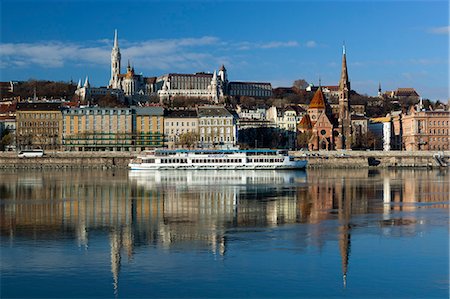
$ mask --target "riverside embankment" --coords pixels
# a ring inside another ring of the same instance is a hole
[[[297,158],[303,158],[308,160],[308,168],[336,168],[389,167],[437,167],[437,164],[433,157],[436,151],[419,152],[393,151],[389,152],[377,151],[324,151],[314,152],[292,151],[289,153]],[[126,168],[131,158],[137,155],[137,153],[127,152],[47,152],[44,157],[36,158],[19,158],[15,152],[0,152],[0,169],[36,169],[81,168],[95,168],[99,169],[122,168]],[[446,157],[450,157],[450,151],[443,152]]]
[[[391,167],[430,167],[428,168],[439,167],[433,156],[437,153],[443,153],[444,156],[449,157],[450,155],[450,151],[388,151],[390,152],[382,151],[323,151],[313,152],[293,151],[289,153],[297,158],[306,157],[308,160],[308,168],[350,168],[373,167],[378,167],[382,168]]]

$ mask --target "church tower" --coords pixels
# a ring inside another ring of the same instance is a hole
[[[117,30],[115,30],[114,43],[111,54],[111,77],[109,87],[112,88],[120,88],[119,77],[119,76],[121,69],[121,57],[120,50],[118,44],[118,37]]]
[[[336,144],[336,149],[351,149],[351,136],[352,134],[350,110],[349,104],[350,94],[351,89],[350,84],[348,77],[346,58],[346,54],[345,45],[343,47],[342,67],[341,76],[339,84],[339,106],[338,129],[338,134]]]

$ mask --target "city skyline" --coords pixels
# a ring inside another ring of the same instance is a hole
[[[37,79],[61,81],[77,81],[87,75],[94,86],[107,86],[110,76],[110,59],[114,30],[118,29],[123,69],[129,59],[137,71],[147,76],[158,76],[168,73],[212,72],[225,63],[231,80],[242,80],[271,82],[274,87],[291,86],[294,80],[303,79],[317,86],[320,77],[323,85],[338,85],[342,44],[346,43],[350,79],[353,89],[360,93],[375,96],[380,82],[383,90],[393,90],[399,87],[414,87],[424,99],[447,101],[449,97],[448,54],[449,31],[448,20],[449,4],[445,1],[426,1],[368,2],[364,1],[274,2],[233,1],[229,3],[196,1],[188,3],[179,2],[137,1],[127,2],[128,8],[116,2],[96,1],[92,2],[72,1],[61,3],[54,1],[2,1],[1,18],[0,81]]]

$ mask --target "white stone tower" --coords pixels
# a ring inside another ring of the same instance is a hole
[[[109,87],[112,88],[120,88],[119,76],[121,69],[121,57],[120,50],[118,44],[118,37],[117,30],[115,30],[114,43],[111,54],[111,77]]]

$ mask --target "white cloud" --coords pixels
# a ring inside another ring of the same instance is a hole
[[[434,27],[429,29],[428,31],[433,34],[442,34],[446,35],[450,34],[450,26],[443,26],[441,27]]]
[[[137,42],[129,42],[125,40],[119,40],[123,65],[126,65],[128,58],[139,72],[145,70],[171,70],[178,69],[209,70],[214,67],[233,60],[224,53],[234,56],[236,50],[255,49],[271,49],[300,46],[297,41],[275,41],[256,43],[246,41],[240,42],[227,42],[213,36],[205,36],[196,38],[162,39]],[[89,45],[77,43],[67,43],[56,41],[50,41],[39,43],[10,43],[0,44],[0,68],[15,67],[23,68],[36,66],[46,68],[61,68],[67,65],[79,67],[95,65],[106,67],[110,62],[110,54],[113,41],[105,39],[91,41]]]
[[[273,41],[261,43],[244,41],[242,42],[238,42],[234,44],[231,45],[231,49],[243,50],[258,49],[272,49],[281,48],[294,47],[298,47],[299,43],[296,41]]]
[[[311,48],[313,48],[317,46],[317,43],[314,41],[307,41],[306,43],[306,47]]]
[[[277,41],[273,41],[271,42],[270,42],[259,45],[260,48],[267,49],[275,48],[290,47],[295,47],[299,46],[298,42],[294,41],[281,42]]]
[[[83,61],[91,63],[106,63],[109,59],[108,57],[110,53],[106,47],[83,47],[79,45],[71,43],[51,42],[46,42],[40,44],[22,43],[12,44],[14,43],[0,44],[0,51],[2,59],[5,63],[1,67],[6,67],[12,65],[25,67],[27,66],[36,65],[48,68],[56,68],[63,67],[66,61]]]

